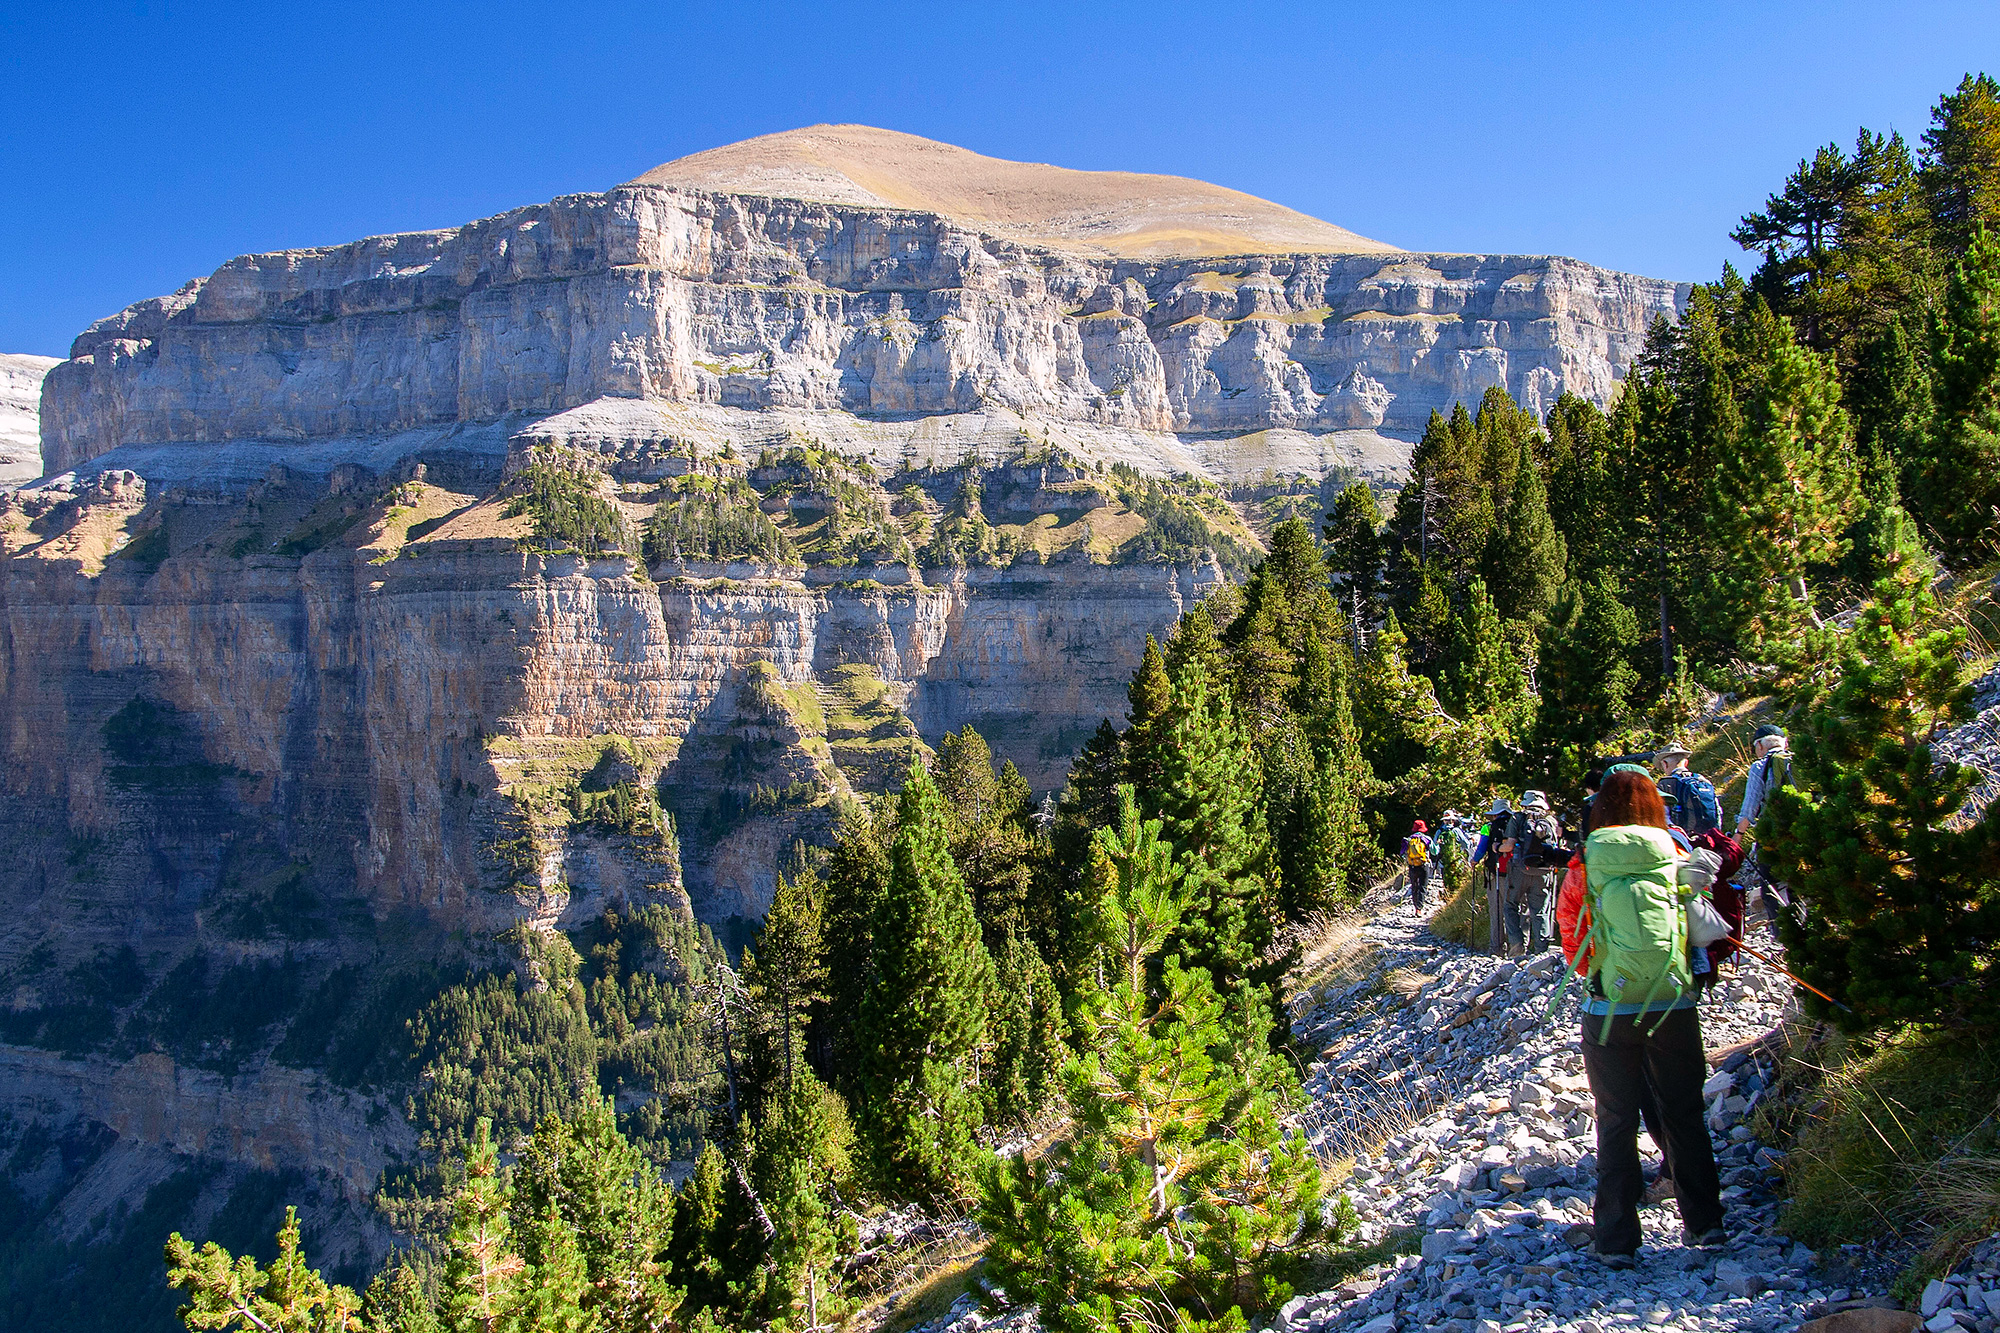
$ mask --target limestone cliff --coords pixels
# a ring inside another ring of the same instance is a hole
[[[16,486],[39,477],[42,473],[39,416],[42,383],[48,371],[59,363],[58,359],[20,354],[0,354],[0,488]]]
[[[606,400],[695,409],[652,430],[688,429],[740,448],[769,433],[768,411],[826,417],[833,433],[867,432],[853,417],[934,419],[875,440],[878,449],[910,445],[956,429],[955,447],[1005,445],[1022,422],[1088,457],[1119,456],[1155,471],[1190,449],[1210,476],[1253,475],[1271,463],[1263,432],[1295,433],[1292,451],[1358,446],[1390,459],[1432,411],[1500,384],[1538,413],[1566,391],[1605,401],[1657,316],[1674,314],[1682,288],[1552,257],[1327,253],[1328,237],[1278,232],[1294,248],[1231,257],[1127,258],[1015,241],[944,214],[650,183],[653,178],[718,180],[717,171],[674,173],[673,165],[603,194],[566,197],[449,230],[372,238],[343,246],[240,257],[172,295],[135,304],[87,329],[48,380],[42,426],[50,471],[69,471],[118,449],[242,441],[315,459],[477,446],[478,424],[559,414]],[[1010,202],[996,229],[1052,230]]]

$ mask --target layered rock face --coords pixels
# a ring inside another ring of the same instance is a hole
[[[59,363],[58,359],[20,354],[0,354],[0,488],[17,486],[42,474],[39,414],[42,382],[49,370]]]
[[[136,304],[88,329],[47,381],[42,426],[49,470],[74,470],[120,447],[237,441],[361,441],[553,413],[607,399],[850,415],[945,416],[980,411],[1030,420],[1081,448],[1108,436],[1142,459],[1156,436],[1351,431],[1408,436],[1435,410],[1501,385],[1539,413],[1565,391],[1604,401],[1656,316],[1674,314],[1679,288],[1562,259],[1485,256],[1304,254],[1154,261],[1097,259],[990,238],[936,215],[637,185],[518,210],[455,230],[382,237],[335,248],[241,257],[170,297]],[[1227,450],[1210,471],[1230,472]]]

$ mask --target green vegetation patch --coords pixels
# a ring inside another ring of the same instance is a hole
[[[926,749],[912,721],[892,700],[890,688],[873,664],[851,663],[834,668],[821,691],[827,741],[834,761],[857,789],[878,791],[888,789]]]
[[[1238,575],[1251,568],[1260,556],[1254,545],[1232,530],[1242,528],[1213,484],[1189,476],[1167,480],[1145,476],[1121,462],[1111,468],[1122,504],[1145,520],[1145,528],[1118,548],[1116,564],[1156,563],[1177,565],[1192,564],[1212,556],[1227,570]]]
[[[182,1063],[232,1074],[264,1046],[270,1029],[292,1011],[301,993],[305,963],[293,958],[224,964],[202,951],[188,956],[163,978],[125,1028],[125,1045],[162,1051]]]
[[[1786,1079],[1757,1114],[1760,1137],[1796,1136],[1785,1169],[1789,1203],[1782,1223],[1789,1234],[1815,1248],[1867,1241],[1895,1232],[1929,1250],[1912,1275],[1916,1281],[1949,1265],[1963,1249],[2000,1225],[2000,1046],[1990,1034],[1967,1029],[1911,1028],[1868,1045],[1833,1042],[1796,1053],[1804,1058],[1786,1061]]]
[[[705,1054],[706,1030],[695,1020],[704,992],[712,988],[722,955],[710,931],[658,905],[627,915],[609,913],[571,937],[519,927],[509,934],[523,965],[448,987],[410,1025],[412,1050],[422,1073],[409,1113],[429,1144],[446,1150],[468,1143],[480,1118],[490,1118],[500,1142],[527,1133],[549,1115],[572,1115],[582,1099],[601,1091],[630,1108],[625,1129],[659,1161],[691,1158],[701,1144],[701,1115],[688,1109],[715,1067]]]
[[[533,524],[532,534],[522,540],[522,548],[544,554],[573,552],[591,555],[628,552],[638,549],[622,511],[599,493],[605,481],[601,471],[581,460],[554,450],[543,450],[508,483],[513,493],[503,509],[503,518],[529,517]]]
[[[200,757],[200,743],[183,715],[170,705],[137,695],[109,717],[99,730],[109,762],[105,773],[112,788],[158,797],[213,798],[217,783],[240,772],[232,766],[212,764]]]
[[[719,562],[737,560],[753,560],[773,564],[797,564],[799,555],[791,540],[760,507],[762,498],[745,479],[694,474],[673,481],[673,495],[658,506],[645,525],[642,548],[647,565],[686,560]]]

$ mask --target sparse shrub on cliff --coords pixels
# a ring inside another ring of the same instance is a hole
[[[525,548],[546,553],[573,551],[588,555],[635,551],[636,546],[623,512],[597,492],[603,475],[585,464],[545,450],[510,480],[513,495],[503,509],[505,518],[527,516],[533,520],[533,533],[521,543]]]
[[[1201,483],[1163,480],[1146,476],[1121,462],[1112,466],[1121,503],[1145,521],[1145,529],[1119,547],[1117,563],[1195,564],[1212,556],[1229,572],[1240,575],[1256,561],[1255,549],[1218,525],[1223,515],[1204,513],[1205,501],[1224,506],[1219,494],[1205,493]]]
[[[798,564],[798,550],[760,506],[761,498],[748,482],[735,478],[694,474],[675,480],[673,497],[664,500],[646,522],[643,540],[644,559],[649,566],[678,561],[723,562],[745,560],[784,565]]]
[[[230,1073],[261,1050],[271,1028],[291,1013],[297,1003],[305,972],[305,962],[289,956],[281,961],[246,962],[221,966],[205,952],[189,955],[163,978],[125,1026],[127,1044],[163,1051],[181,1062]]]

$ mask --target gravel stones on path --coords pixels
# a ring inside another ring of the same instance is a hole
[[[1321,1053],[1307,1071],[1301,1128],[1324,1158],[1355,1161],[1347,1191],[1364,1243],[1413,1237],[1418,1252],[1387,1261],[1329,1291],[1299,1295],[1278,1313],[1277,1333],[1550,1330],[1602,1333],[1621,1328],[1783,1330],[1880,1296],[1836,1287],[1817,1274],[1817,1257],[1775,1232],[1778,1152],[1759,1143],[1745,1121],[1773,1080],[1775,1053],[1765,1039],[1789,1013],[1791,986],[1764,964],[1748,958],[1702,1003],[1703,1036],[1710,1053],[1732,1050],[1704,1087],[1723,1185],[1730,1243],[1718,1251],[1684,1247],[1671,1198],[1643,1209],[1645,1242],[1634,1270],[1608,1271],[1590,1253],[1595,1137],[1593,1106],[1578,1047],[1578,985],[1568,982],[1557,953],[1504,961],[1440,941],[1406,910],[1390,908],[1361,928],[1377,952],[1375,973],[1321,1000],[1294,1024],[1295,1036]],[[1985,1313],[1969,1294],[1952,1311]]]

